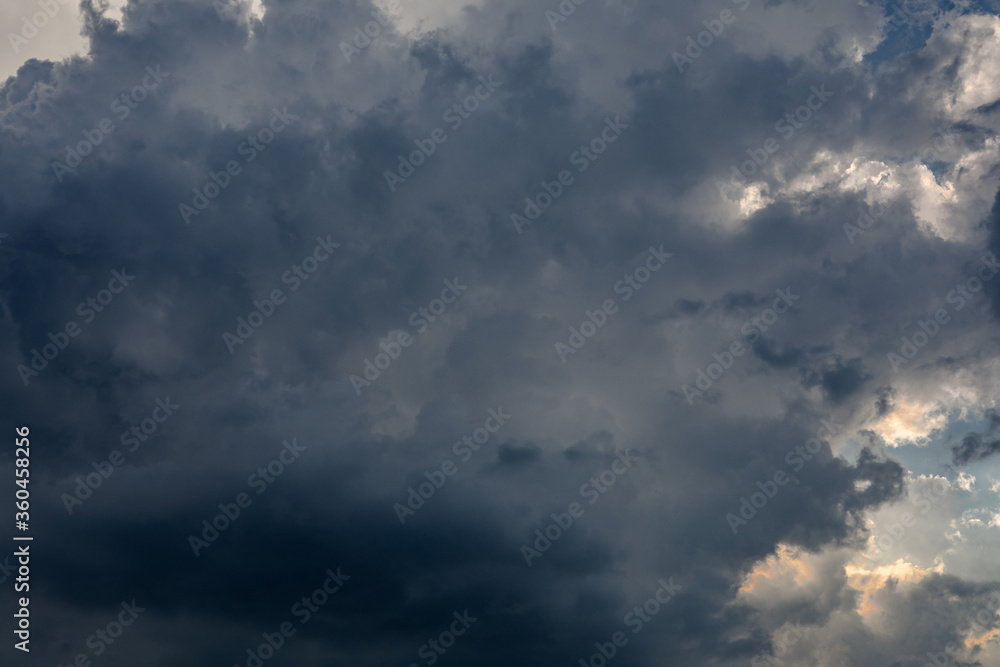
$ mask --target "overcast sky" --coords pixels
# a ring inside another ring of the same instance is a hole
[[[51,2],[8,2],[0,11],[0,276],[0,414],[11,441],[0,458],[3,479],[15,479],[14,428],[30,426],[31,652],[14,649],[15,547],[0,553],[4,665],[311,666],[511,665],[921,667],[927,664],[1000,667],[1000,329],[1000,4],[996,0],[892,3],[736,0],[706,2],[358,0]],[[15,484],[5,480],[1,507],[13,527]]]

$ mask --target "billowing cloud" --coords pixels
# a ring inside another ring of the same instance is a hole
[[[996,407],[1000,184],[1000,20],[990,3],[829,4],[816,2],[578,3],[298,0],[256,3],[134,0],[120,9],[84,1],[79,10],[87,49],[24,61],[0,88],[0,301],[5,425],[31,427],[32,661],[71,665],[79,654],[102,664],[498,664],[921,665],[941,654],[956,664],[998,665]],[[9,479],[18,467],[12,450],[0,464]]]

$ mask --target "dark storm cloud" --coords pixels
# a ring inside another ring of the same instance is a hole
[[[1000,250],[1000,190],[998,190],[988,219],[984,221],[984,225],[989,233],[987,249],[995,254]],[[995,317],[1000,317],[1000,284],[990,284],[986,288],[991,298],[992,309]]]
[[[804,350],[791,345],[784,345],[779,349],[777,344],[767,339],[761,339],[759,343],[754,347],[755,354],[770,366],[780,369],[793,368],[803,361],[806,355]]]
[[[540,451],[537,447],[529,445],[526,446],[502,445],[498,448],[498,459],[500,464],[518,467],[526,465],[538,460]]]
[[[728,5],[583,5],[553,34],[541,5],[495,0],[465,8],[452,23],[437,16],[415,34],[388,27],[348,63],[339,45],[372,18],[368,3],[301,1],[265,4],[264,20],[218,14],[209,2],[131,3],[120,27],[89,9],[90,56],[58,64],[29,61],[0,88],[0,169],[4,241],[0,272],[3,422],[30,423],[38,449],[32,462],[42,581],[37,616],[51,621],[53,641],[39,640],[39,659],[66,663],[121,601],[134,598],[148,609],[103,664],[236,665],[338,566],[352,578],[282,649],[274,664],[421,664],[420,650],[466,608],[479,619],[442,659],[458,664],[575,664],[625,626],[631,637],[615,664],[743,664],[769,644],[761,611],[735,599],[746,574],[781,543],[815,551],[859,543],[866,513],[903,496],[907,471],[896,461],[863,448],[852,463],[834,454],[828,436],[803,457],[821,422],[893,407],[886,353],[898,347],[899,331],[933,311],[975,252],[922,232],[910,210],[892,209],[850,244],[842,226],[857,219],[861,196],[826,188],[788,194],[727,228],[714,226],[726,210],[713,184],[773,133],[774,124],[825,81],[835,95],[777,154],[803,170],[820,151],[846,151],[859,142],[893,155],[922,149],[933,114],[907,95],[935,66],[912,53],[873,72],[854,70],[827,40],[815,60],[779,39],[765,56],[721,39],[699,59],[704,78],[679,76],[669,54]],[[786,288],[802,298],[692,407],[679,391]],[[165,395],[182,406],[70,515],[64,503]],[[136,278],[25,386],[17,370],[42,349],[123,266]],[[145,76],[147,65],[170,73],[69,175],[52,171]],[[783,610],[817,626],[857,601],[840,574],[824,573],[835,593]],[[735,535],[725,519],[781,469],[792,479]],[[248,479],[293,437],[308,449],[258,496]],[[198,556],[188,542],[243,491],[254,501]],[[585,510],[530,567],[519,551],[575,502]],[[670,577],[684,588],[632,637],[624,619]],[[521,235],[509,218],[558,180],[563,169],[575,179]],[[449,135],[393,193],[384,178],[440,127]],[[616,286],[662,244],[674,256],[627,298]],[[502,83],[456,130],[444,118],[489,75]],[[615,118],[628,127],[581,171],[574,161]],[[246,143],[284,109],[295,119],[248,159]],[[553,347],[586,321],[596,330],[564,364]],[[840,8],[826,8],[831,40],[872,29],[864,15],[838,33]],[[950,620],[961,610],[924,582],[921,602]],[[469,446],[492,410],[512,415],[478,450]],[[948,330],[948,340],[979,331],[971,315]],[[897,647],[868,636],[862,650],[884,657]],[[440,312],[446,280],[469,286]],[[308,263],[321,239],[340,245],[326,260]],[[978,350],[969,345],[948,351],[957,364],[971,364]],[[971,600],[983,591],[951,578],[946,585]],[[426,18],[404,1],[400,22]],[[602,321],[595,313],[609,298],[619,307]],[[242,169],[218,185],[231,159]],[[178,206],[198,208],[186,225]],[[223,333],[243,339],[229,352]],[[358,392],[352,374],[371,383]],[[795,15],[803,31],[815,21]]]
[[[807,386],[821,386],[826,394],[834,404],[838,404],[846,398],[860,390],[869,376],[863,371],[863,360],[859,358],[844,360],[837,357],[829,367],[817,372],[810,373],[805,381]]]
[[[679,299],[676,303],[676,309],[685,315],[695,315],[703,309],[705,305],[703,301],[699,300],[695,300]]]
[[[985,459],[1000,451],[1000,439],[994,437],[998,428],[1000,428],[1000,417],[995,410],[989,410],[984,416],[987,422],[987,431],[983,433],[969,432],[962,438],[961,442],[952,446],[952,460],[957,465],[964,465]]]
[[[875,404],[876,412],[876,416],[880,417],[884,416],[894,408],[894,401],[896,393],[891,386],[889,387],[882,387],[878,390]]]
[[[991,439],[977,433],[970,433],[963,437],[962,442],[952,447],[952,459],[956,465],[963,465],[984,459],[1000,451],[1000,439]]]

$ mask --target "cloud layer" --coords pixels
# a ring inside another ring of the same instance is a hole
[[[957,664],[996,665],[997,547],[995,414],[1000,206],[1000,19],[990,3],[871,5],[805,2],[636,3],[402,0],[396,3],[296,0],[278,3],[130,2],[119,21],[90,0],[81,4],[89,52],[60,62],[28,60],[0,88],[1,347],[8,372],[0,377],[5,424],[32,428],[33,662],[70,665],[79,653],[100,664],[251,665],[271,647],[273,665],[580,664],[650,665],[922,665],[941,653]],[[131,603],[143,609],[112,643],[97,636]]]

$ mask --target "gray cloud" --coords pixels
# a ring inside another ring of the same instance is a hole
[[[0,233],[0,341],[5,424],[32,426],[32,514],[38,548],[35,661],[67,665],[124,599],[147,609],[101,664],[238,664],[339,566],[352,579],[281,647],[274,664],[428,664],[419,651],[465,609],[479,619],[440,661],[476,665],[578,663],[620,629],[629,637],[615,664],[744,664],[773,645],[773,633],[796,618],[809,629],[795,653],[802,664],[888,664],[958,639],[959,622],[992,591],[1000,572],[961,570],[882,585],[874,594],[892,632],[876,633],[847,569],[868,536],[867,518],[908,498],[909,451],[892,449],[888,421],[911,425],[911,405],[963,409],[993,421],[995,282],[957,311],[947,296],[996,245],[997,125],[987,8],[941,9],[927,40],[874,63],[852,49],[874,49],[880,8],[797,3],[663,5],[583,4],[553,33],[542,4],[484,0],[457,9],[441,2],[409,3],[348,63],[339,44],[372,19],[370,3],[296,0],[220,16],[209,2],[129,3],[119,25],[84,2],[89,54],[55,63],[29,59],[0,89]],[[780,595],[746,596],[748,575],[788,548],[818,559],[814,578]],[[781,141],[737,204],[720,198],[717,185],[774,135]],[[733,6],[740,17],[681,74],[670,54]],[[897,372],[886,357],[941,307],[953,317]],[[243,491],[254,501],[196,558],[187,542]],[[292,437],[308,449],[258,496],[247,480]],[[122,438],[167,395],[183,407],[131,453]],[[519,551],[574,503],[584,510],[530,568]],[[746,347],[692,406],[681,391],[736,340]],[[63,501],[117,448],[126,459],[71,516]],[[124,266],[136,279],[89,323],[78,308]],[[789,478],[735,535],[726,519],[780,470]],[[684,588],[635,634],[627,615],[654,595],[661,577]],[[438,129],[448,134],[394,192],[384,178]],[[558,181],[564,169],[574,180],[519,234],[510,218]],[[835,94],[789,137],[775,128],[822,84]],[[122,120],[111,105],[142,82],[149,66],[170,75]],[[84,143],[106,117],[116,125],[61,181],[51,166]],[[978,464],[992,452],[991,438],[971,433],[952,450],[957,464]],[[456,129],[446,113],[476,93],[482,75],[501,83]],[[777,289],[801,296],[774,324],[761,319]],[[472,443],[492,408],[513,416],[475,450]],[[843,229],[879,201],[886,210],[851,241]],[[585,342],[563,364],[555,347],[590,322]],[[82,329],[50,360],[42,350],[73,321]],[[641,281],[648,248],[662,245],[672,258]],[[265,143],[260,130],[285,108],[296,119]],[[436,311],[446,279],[469,286],[458,300]],[[925,163],[919,158],[939,131],[955,138]],[[341,245],[310,271],[318,237]],[[613,143],[597,137],[615,117],[627,126]],[[17,366],[31,367],[34,350],[48,363],[25,383]],[[195,188],[207,201],[187,225],[178,207],[196,204]],[[402,526],[393,505],[422,502]],[[615,471],[617,451],[637,457],[626,474]],[[601,323],[595,313],[611,298],[618,308]],[[841,424],[836,433],[816,434],[823,419]],[[223,334],[241,337],[231,354]],[[351,375],[371,382],[358,392]]]

